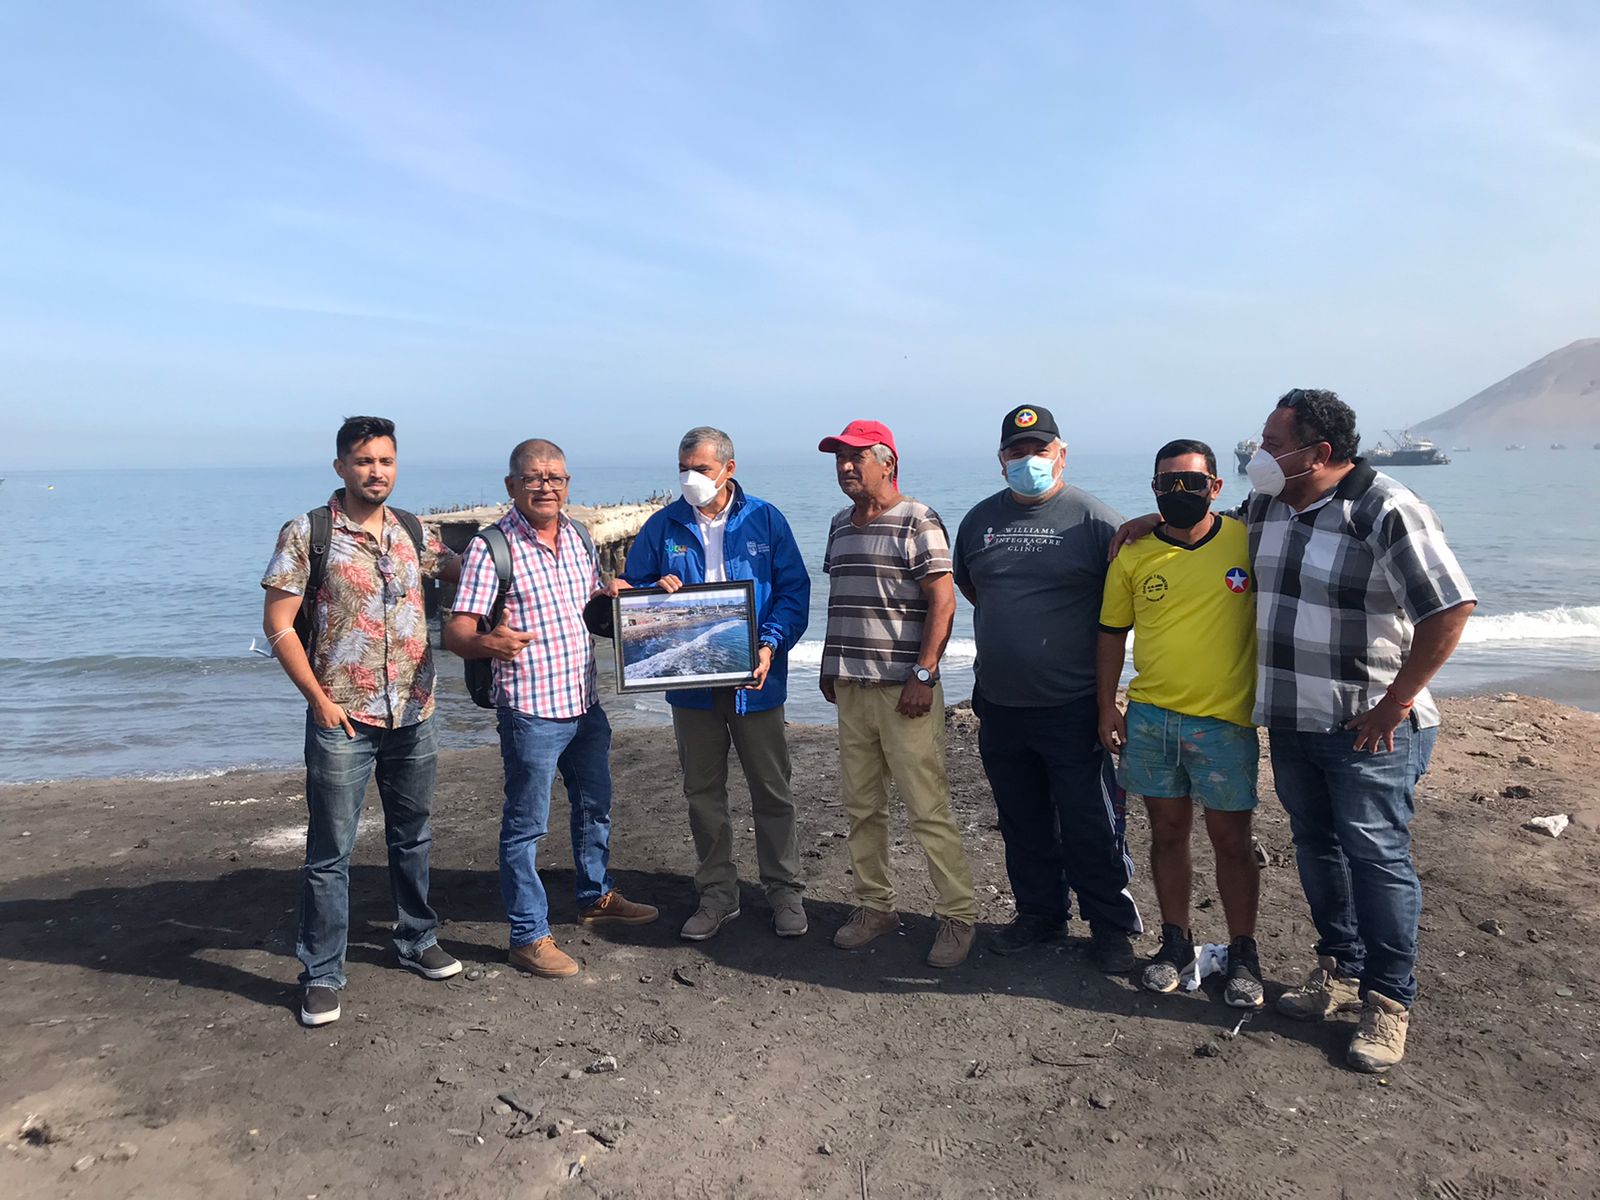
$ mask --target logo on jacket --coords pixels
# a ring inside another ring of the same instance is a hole
[[[1017,413],[1014,419],[1014,425],[1019,428],[1029,428],[1039,420],[1036,412],[1030,408],[1024,408]]]
[[[769,544],[752,540],[746,542],[746,551],[750,557],[755,557],[772,552]]]
[[[1243,593],[1248,589],[1250,581],[1248,573],[1241,568],[1235,567],[1225,574],[1225,582],[1230,591],[1237,593]]]
[[[686,555],[689,548],[685,545],[672,540],[667,540],[665,547],[667,554],[672,555]]]

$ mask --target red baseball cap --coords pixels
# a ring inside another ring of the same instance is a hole
[[[887,445],[898,461],[898,453],[892,433],[887,426],[880,422],[868,420],[858,420],[850,422],[839,435],[826,437],[819,442],[819,452],[834,453],[843,448],[861,448],[879,444]]]

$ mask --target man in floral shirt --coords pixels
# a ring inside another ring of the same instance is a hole
[[[331,527],[323,576],[311,609],[310,655],[293,631],[311,575],[311,520],[305,513],[284,525],[261,585],[266,590],[264,628],[284,671],[308,700],[305,746],[309,821],[296,953],[302,963],[301,1021],[310,1027],[338,1020],[349,919],[349,864],[368,781],[375,771],[384,813],[391,882],[399,913],[393,941],[402,964],[435,981],[457,974],[462,965],[437,945],[438,918],[428,902],[431,813],[436,773],[436,742],[433,730],[434,678],[422,589],[424,577],[458,578],[460,561],[431,534],[419,548],[401,520],[385,505],[397,475],[394,424],[387,419],[359,416],[346,419],[337,436],[334,469],[344,484],[329,500]]]

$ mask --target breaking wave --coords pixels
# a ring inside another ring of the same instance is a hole
[[[1482,645],[1512,642],[1585,639],[1600,638],[1600,606],[1562,606],[1546,610],[1471,617],[1462,637],[1462,645]]]

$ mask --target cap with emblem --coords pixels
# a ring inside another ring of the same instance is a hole
[[[1026,439],[1038,440],[1048,443],[1057,439],[1060,435],[1055,419],[1049,410],[1041,406],[1025,405],[1014,409],[1003,418],[1000,445],[1002,449],[1015,442]]]

